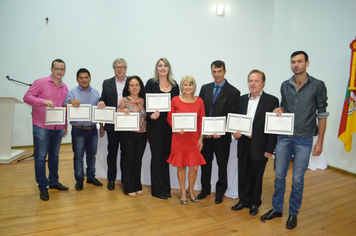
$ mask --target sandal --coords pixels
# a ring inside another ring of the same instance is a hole
[[[188,203],[187,199],[183,200],[182,199],[183,195],[181,193],[181,196],[180,203],[184,205],[187,205]],[[185,198],[186,198],[186,197],[185,196]]]
[[[187,192],[187,196],[191,198],[190,199],[191,201],[196,203],[200,201],[195,197],[194,193],[189,193],[188,189],[186,192]]]

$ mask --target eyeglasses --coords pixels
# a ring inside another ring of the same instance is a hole
[[[115,66],[114,69],[120,69],[118,70],[122,69],[126,69],[126,66]]]
[[[61,71],[61,72],[65,71],[65,68],[57,68],[53,67],[54,70],[57,71]]]

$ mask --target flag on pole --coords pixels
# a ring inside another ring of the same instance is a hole
[[[344,143],[344,147],[347,152],[351,152],[352,142],[352,136],[356,131],[356,73],[356,39],[351,42],[350,46],[352,53],[351,53],[350,76],[347,90],[342,112],[342,115],[339,128],[338,138]]]

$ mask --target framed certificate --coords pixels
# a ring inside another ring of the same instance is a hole
[[[114,116],[116,109],[116,107],[112,107],[98,108],[97,106],[93,106],[93,113],[92,122],[96,123],[108,123],[113,124],[115,123]]]
[[[55,108],[46,107],[46,112],[45,125],[64,125],[65,123],[66,112],[66,108],[64,107],[53,107]]]
[[[172,132],[180,132],[183,128],[185,132],[195,132],[197,129],[197,113],[173,113],[172,116]]]
[[[70,121],[91,121],[91,104],[80,104],[80,106],[79,107],[75,107],[71,105],[73,104],[67,104],[67,120]]]
[[[225,131],[226,117],[224,116],[222,117],[203,117],[202,124],[202,134],[207,135],[211,135],[216,134],[221,135],[225,135]]]
[[[279,118],[276,113],[268,112],[266,112],[265,127],[265,128],[264,132],[267,133],[276,134],[289,135],[293,135],[294,129],[294,113],[283,113]]]
[[[226,132],[229,132],[234,133],[237,131],[241,131],[241,134],[248,136],[251,136],[252,128],[252,117],[245,115],[238,114],[228,113],[227,120],[226,128]]]
[[[171,110],[171,94],[169,93],[146,93],[146,112],[154,112],[158,110],[158,111],[163,112],[167,112]]]
[[[118,112],[116,113],[115,114],[115,131],[139,131],[139,113],[132,113],[128,114],[128,115],[122,112]]]

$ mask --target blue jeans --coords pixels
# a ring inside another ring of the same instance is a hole
[[[304,186],[304,175],[308,167],[310,155],[312,148],[313,141],[313,137],[301,138],[293,138],[282,135],[279,135],[276,147],[275,174],[275,185],[274,183],[275,190],[272,201],[273,209],[278,212],[283,212],[283,208],[284,198],[286,186],[286,177],[290,162],[293,154],[294,158],[293,167],[293,171],[292,188],[289,200],[289,214],[298,215],[298,211],[300,208],[302,202]]]
[[[63,129],[57,130],[51,130],[43,128],[33,125],[33,132],[35,148],[35,175],[38,186],[40,191],[44,190],[48,190],[47,186],[57,185],[58,181],[58,166],[59,152],[62,138],[64,133]],[[46,159],[48,153],[48,162],[49,176],[49,180],[47,179],[46,174]]]
[[[74,165],[74,170],[75,178],[77,182],[83,182],[84,180],[83,160],[84,154],[84,150],[86,153],[86,159],[87,167],[86,172],[87,176],[87,180],[91,180],[95,178],[95,166],[97,149],[98,137],[97,129],[95,128],[91,130],[86,130],[72,127],[71,136],[72,134],[72,148],[74,155],[73,161]]]

